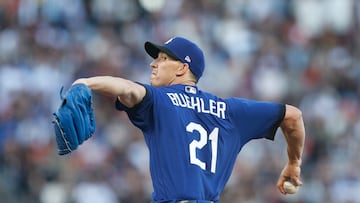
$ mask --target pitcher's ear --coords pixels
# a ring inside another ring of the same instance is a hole
[[[186,63],[181,63],[183,62],[179,63],[178,70],[178,75],[183,75],[188,71],[190,71],[189,65]]]

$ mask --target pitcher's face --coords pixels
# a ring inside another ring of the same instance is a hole
[[[173,84],[171,83],[176,79],[178,66],[182,64],[182,62],[174,59],[165,53],[163,52],[159,52],[158,57],[153,60],[150,65],[152,69],[150,80],[150,84],[153,86],[165,86]]]

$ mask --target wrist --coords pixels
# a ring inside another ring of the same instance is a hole
[[[299,166],[300,167],[302,163],[302,160],[300,159],[296,159],[298,160],[290,160],[288,161],[288,165],[295,166]]]

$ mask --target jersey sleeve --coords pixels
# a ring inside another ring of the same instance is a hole
[[[146,93],[142,101],[138,104],[131,108],[129,108],[122,104],[120,100],[116,98],[115,104],[115,108],[120,111],[124,111],[127,113],[130,120],[134,125],[144,131],[148,130],[151,125],[153,122],[153,103],[152,90],[150,86],[148,85],[143,84],[139,83],[139,84],[144,86],[146,90]]]
[[[246,142],[253,139],[264,138],[274,140],[276,132],[284,118],[285,114],[285,104],[278,103],[274,102],[267,102],[250,100],[246,99],[237,98],[233,98],[229,100],[229,105],[231,105],[234,110],[230,112],[230,116],[234,122],[234,126],[239,127],[238,131],[244,136]]]

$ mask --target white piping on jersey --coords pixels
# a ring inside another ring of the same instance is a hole
[[[206,106],[205,107],[205,103],[204,98],[189,96],[185,94],[177,93],[167,93],[167,94],[171,101],[173,105],[177,106],[191,109],[195,110],[199,112],[210,114],[219,117],[217,118],[225,119],[226,103],[220,101],[216,102],[215,100],[209,99]]]

